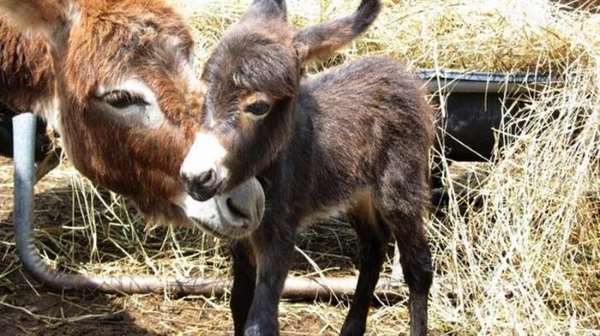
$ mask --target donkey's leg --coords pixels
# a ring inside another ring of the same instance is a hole
[[[234,322],[235,335],[240,336],[244,334],[244,328],[249,310],[252,303],[255,288],[256,274],[256,270],[254,256],[249,242],[245,240],[233,242],[231,249],[233,260],[233,272],[234,278],[230,302],[230,306]]]
[[[375,196],[375,204],[383,219],[390,228],[397,242],[400,252],[400,259],[405,279],[409,287],[409,305],[411,320],[411,336],[427,335],[427,302],[433,276],[433,266],[424,227],[423,215],[429,203],[429,189],[426,177],[426,170],[416,165],[411,165],[399,160],[391,164],[381,177],[380,187]]]
[[[345,336],[356,335],[363,335],[366,329],[366,321],[373,295],[374,290],[378,281],[382,266],[385,258],[387,238],[387,228],[378,215],[377,215],[370,199],[361,202],[348,213],[348,219],[356,231],[359,239],[360,247],[360,271],[353,301],[341,331],[341,335]]]
[[[410,216],[396,216],[397,223],[390,223],[390,225],[395,225],[394,232],[400,251],[400,259],[403,271],[404,277],[409,287],[409,299],[411,322],[411,335],[416,336],[427,335],[427,317],[428,296],[432,281],[433,275],[433,269],[430,251],[423,228],[423,223],[421,218]]]
[[[251,237],[254,250],[256,254],[257,270],[256,284],[253,301],[249,312],[244,335],[249,336],[259,336],[279,335],[278,324],[278,305],[288,271],[294,247],[296,225],[290,225],[287,221],[272,220],[273,216],[265,216],[265,220]]]

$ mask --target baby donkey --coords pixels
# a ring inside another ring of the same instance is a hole
[[[388,238],[392,234],[401,250],[401,262],[410,293],[411,335],[425,335],[427,323],[427,298],[432,279],[432,263],[424,228],[424,218],[428,204],[428,154],[432,141],[432,114],[417,79],[396,62],[384,57],[367,57],[313,77],[304,78],[303,69],[307,61],[331,52],[349,42],[367,29],[377,16],[381,6],[378,0],[363,0],[354,15],[296,31],[287,21],[284,0],[255,0],[241,20],[227,31],[206,64],[202,77],[206,87],[202,128],[191,151],[202,151],[204,160],[184,163],[194,173],[185,177],[190,182],[190,194],[200,201],[232,188],[253,176],[257,176],[265,188],[267,207],[263,222],[256,230],[234,238],[234,282],[231,301],[236,335],[276,335],[278,304],[290,262],[298,229],[304,224],[335,211],[344,210],[359,236],[361,264],[355,296],[342,330],[341,335],[361,335],[365,332],[366,318],[385,255]]]

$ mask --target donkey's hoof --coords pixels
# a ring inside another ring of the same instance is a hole
[[[365,331],[365,325],[357,321],[346,321],[344,324],[340,333],[340,336],[360,336],[364,335]]]
[[[277,329],[275,328],[268,328],[255,324],[251,326],[249,326],[245,329],[244,336],[278,336],[279,334]]]

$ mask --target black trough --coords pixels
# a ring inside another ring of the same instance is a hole
[[[438,104],[445,104],[445,112],[440,121],[440,131],[441,141],[444,145],[443,152],[447,158],[456,161],[484,161],[490,158],[495,142],[493,130],[499,128],[504,118],[509,117],[503,114],[504,106],[518,105],[517,96],[522,93],[549,83],[549,77],[545,76],[525,74],[503,74],[484,72],[466,72],[422,70],[417,73],[426,83],[427,89],[430,93],[434,93]]]

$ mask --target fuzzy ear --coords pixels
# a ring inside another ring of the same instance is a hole
[[[350,42],[365,31],[373,22],[377,17],[381,8],[380,0],[362,0],[360,5],[353,15],[328,22],[305,28],[296,33],[294,37],[294,45],[299,56],[305,62],[315,58],[327,56],[337,49]]]
[[[18,28],[21,32],[42,32],[46,34],[53,45],[61,44],[66,36],[71,23],[73,9],[72,0],[0,0],[0,15],[4,16]]]
[[[250,6],[248,10],[244,16],[244,18],[255,18],[259,17],[276,18],[287,19],[287,11],[286,4],[285,0],[254,0]]]

